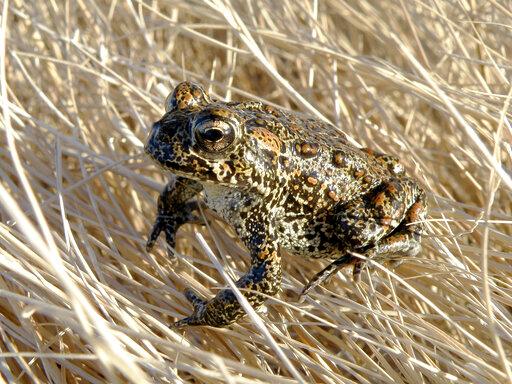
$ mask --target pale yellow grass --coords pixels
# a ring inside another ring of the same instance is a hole
[[[511,141],[512,7],[508,1],[381,1],[373,0],[269,1],[195,1],[3,0],[0,40],[1,140],[0,155],[0,381],[19,383],[311,383],[512,383],[512,220]],[[360,144],[400,156],[409,173],[416,176],[428,192],[430,208],[422,253],[392,271],[376,264],[372,275],[364,271],[360,284],[352,282],[349,271],[342,271],[300,304],[297,299],[302,286],[327,263],[284,255],[283,291],[268,301],[267,310],[226,329],[196,328],[174,331],[167,324],[192,312],[181,291],[190,285],[209,297],[248,268],[248,255],[229,227],[207,210],[211,227],[187,226],[180,231],[176,264],[167,258],[162,240],[151,255],[143,247],[155,213],[155,197],[170,175],[163,174],[141,152],[152,122],[160,116],[167,91],[184,78],[201,83],[219,98],[261,100],[333,122]]]

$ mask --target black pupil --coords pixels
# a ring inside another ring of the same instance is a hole
[[[223,137],[224,136],[223,131],[222,131],[218,129],[209,129],[202,134],[203,139],[204,139],[211,142],[215,142],[220,141]]]

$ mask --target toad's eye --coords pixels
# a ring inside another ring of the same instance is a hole
[[[193,122],[193,129],[197,145],[201,149],[208,152],[221,152],[225,150],[235,142],[236,122],[228,119],[209,119],[206,117]]]
[[[203,140],[208,142],[213,143],[221,141],[224,137],[224,133],[222,130],[215,128],[211,128],[201,133],[200,135]]]

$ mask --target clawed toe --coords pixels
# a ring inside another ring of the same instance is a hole
[[[170,324],[169,323],[169,328],[181,328],[190,325],[190,317],[188,317],[177,321]]]
[[[163,225],[162,221],[157,218],[151,230],[146,243],[146,252],[150,252],[153,248],[159,235],[163,229]]]
[[[315,282],[311,281],[307,284],[306,284],[299,295],[298,301],[299,303],[303,303],[304,302],[306,297],[311,290],[320,284],[320,282]]]
[[[174,256],[173,252],[175,245],[175,234],[176,230],[174,225],[173,225],[166,219],[161,217],[157,217],[146,243],[146,251],[149,252],[152,250],[161,232],[165,232],[166,243],[168,247],[168,256],[173,259]]]

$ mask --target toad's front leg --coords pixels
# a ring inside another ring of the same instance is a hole
[[[188,201],[200,193],[203,188],[199,182],[189,179],[181,177],[177,177],[174,182],[170,182],[165,186],[158,199],[157,217],[154,224],[147,241],[146,248],[148,252],[152,249],[161,231],[165,233],[169,256],[173,258],[172,250],[175,245],[175,240],[176,232],[181,225],[193,221],[194,217],[192,211],[196,208],[197,203]]]
[[[252,231],[249,235],[241,237],[248,246],[251,253],[251,266],[248,272],[237,281],[236,285],[252,306],[257,309],[263,305],[266,295],[274,295],[280,290],[282,273],[281,268],[281,261],[275,239],[270,234],[270,226],[265,226],[260,222],[251,222],[246,222],[246,228]],[[207,325],[217,327],[227,326],[239,319],[246,314],[231,289],[223,289],[212,299],[207,301],[198,296],[194,291],[188,288],[185,292],[186,298],[193,304],[194,310],[192,315],[171,325],[173,327],[179,327],[187,325]]]

